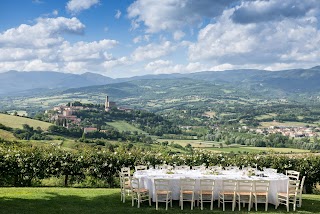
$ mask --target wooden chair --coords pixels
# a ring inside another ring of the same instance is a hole
[[[190,166],[184,165],[180,165],[182,166],[176,166],[175,165],[174,170],[190,170]]]
[[[293,170],[286,170],[286,176],[290,178],[288,179],[295,180],[299,180],[300,172]]]
[[[137,165],[139,166],[135,166],[135,171],[137,172],[138,171],[147,170],[147,166],[143,165]]]
[[[297,197],[299,197],[297,201],[297,207],[301,207],[302,205],[302,194],[305,180],[306,176],[303,176],[301,181],[300,184],[298,191],[299,196]]]
[[[220,203],[224,204],[223,205],[223,211],[225,211],[225,203],[228,202],[232,202],[232,211],[234,211],[235,207],[236,194],[237,186],[237,180],[223,180],[222,183],[222,189],[219,193],[218,207],[220,207]]]
[[[203,203],[206,202],[210,202],[210,210],[214,209],[213,208],[214,194],[214,189],[215,181],[211,179],[200,179],[200,185],[198,193],[199,196],[198,201],[198,207],[200,202],[201,206],[201,210],[203,210]]]
[[[119,175],[120,179],[120,186],[121,202],[122,200],[124,204],[125,203],[126,197],[126,195],[130,195],[131,193],[131,181],[130,181],[131,179],[130,174],[125,173],[121,173],[120,171]]]
[[[265,203],[265,211],[269,210],[268,209],[268,199],[269,189],[270,181],[266,180],[256,180],[254,183],[254,188],[252,196],[253,196],[253,200],[252,198],[253,203],[255,203],[255,209],[257,212],[257,204],[260,203]]]
[[[140,183],[138,178],[131,178],[131,190],[132,202],[132,206],[134,206],[134,201],[137,201],[137,207],[140,208],[140,203],[142,203],[144,201],[149,201],[149,206],[151,206],[151,199],[149,194],[149,190],[144,188],[142,188],[140,187]]]
[[[285,192],[278,192],[277,195],[277,199],[276,210],[280,203],[286,205],[287,211],[288,213],[289,211],[289,207],[291,203],[293,206],[293,211],[297,210],[296,209],[296,205],[297,197],[299,186],[300,181],[298,180],[289,180],[287,186],[287,191]]]
[[[180,202],[181,210],[183,210],[183,203],[184,201],[188,201],[191,202],[191,210],[193,210],[193,207],[195,203],[195,186],[196,180],[191,178],[181,178],[180,181]]]
[[[243,207],[245,207],[245,203],[248,203],[248,211],[250,211],[252,203],[253,181],[252,183],[252,180],[238,180],[237,184],[236,199],[237,203],[238,201],[239,211],[241,210],[241,203],[243,203]]]
[[[201,165],[199,166],[192,166],[191,169],[194,170],[204,170],[207,168],[205,166]]]
[[[169,186],[170,182],[168,179],[154,179],[155,193],[156,199],[156,210],[158,210],[158,202],[165,202],[166,204],[166,211],[168,208],[168,204],[169,202],[172,208],[172,193]]]

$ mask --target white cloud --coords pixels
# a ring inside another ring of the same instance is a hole
[[[103,39],[105,40],[95,41],[90,43],[84,42],[78,42],[72,45],[68,42],[64,42],[60,49],[61,51],[61,57],[62,57],[64,61],[92,61],[96,60],[100,61],[105,59],[108,54],[107,55],[107,50],[112,48],[116,46],[118,42],[114,40],[109,40]]]
[[[136,44],[142,42],[142,41],[149,42],[150,38],[150,35],[146,34],[147,35],[140,35],[136,37],[132,40],[134,44],[135,43]]]
[[[84,10],[88,9],[94,5],[99,3],[99,0],[71,0],[67,3],[66,8],[67,10],[72,13],[78,13]]]
[[[57,16],[59,12],[57,11],[59,10],[53,10],[52,15]]]
[[[145,66],[145,70],[152,72],[154,74],[159,74],[178,73],[187,73],[201,71],[208,70],[208,68],[198,62],[190,63],[186,65],[180,64],[174,64],[174,62],[173,61],[165,60],[157,60],[152,62],[151,62],[146,65]]]
[[[216,1],[208,0],[163,0],[159,1],[149,0],[137,0],[129,6],[128,10],[128,17],[134,20],[134,23],[138,23],[142,22],[147,28],[147,32],[154,33],[158,32],[162,30],[174,30],[181,29],[186,26],[201,23],[203,17],[213,18],[221,14],[226,7],[234,2],[238,2],[235,0],[231,0],[227,1],[223,0],[214,0]]]
[[[145,46],[140,46],[133,52],[131,56],[134,61],[141,61],[149,59],[154,59],[165,56],[169,55],[170,53],[176,49],[176,47],[169,41],[165,41],[160,44],[156,44],[152,43]]]
[[[173,35],[174,40],[176,40],[177,41],[182,39],[185,35],[186,34],[182,31],[178,30],[179,31],[175,31]]]
[[[115,18],[118,19],[121,17],[121,11],[120,10],[116,10]]]
[[[78,34],[82,33],[85,26],[76,18],[72,18],[70,19],[62,17],[55,18],[38,18],[36,25],[29,25],[23,24],[16,28],[12,28],[6,31],[0,35],[0,45],[4,47],[20,47],[39,48],[57,45],[63,41],[63,38],[59,36],[64,33],[73,33]]]
[[[286,64],[293,63],[298,61],[302,64],[309,61],[312,65],[320,59],[320,52],[317,47],[320,45],[320,32],[317,27],[318,23],[316,17],[312,16],[293,19],[289,18],[257,24],[258,23],[241,24],[233,22],[232,17],[234,9],[229,9],[214,23],[208,25],[201,29],[198,35],[198,41],[189,47],[189,58],[192,60],[215,60],[217,64],[227,64],[240,65],[247,64],[267,66],[276,63],[282,63]]]
[[[133,63],[126,57],[122,57],[118,59],[113,59],[107,60],[104,62],[103,62],[102,66],[105,68],[110,69],[118,66],[129,65]]]

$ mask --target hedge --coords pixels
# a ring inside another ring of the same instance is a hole
[[[301,176],[306,175],[306,181],[305,181],[307,192],[311,192],[313,188],[320,180],[320,156],[316,154],[288,155],[272,154],[217,154],[203,150],[197,150],[188,155],[182,154],[177,154],[171,155],[160,152],[150,151],[145,151],[137,148],[133,148],[129,151],[124,148],[120,147],[113,152],[107,150],[95,149],[82,149],[74,151],[63,150],[56,147],[25,147],[0,146],[0,186],[31,186],[36,181],[46,178],[64,176],[66,186],[70,179],[80,181],[88,177],[106,181],[110,187],[116,185],[115,179],[121,167],[128,166],[132,168],[136,165],[140,164],[151,165],[161,164],[178,165],[186,164],[191,166],[205,164],[206,166],[217,165],[224,167],[232,165],[241,167],[246,166],[259,167],[257,168],[269,167],[274,168],[283,173],[288,169],[292,169],[301,172]]]

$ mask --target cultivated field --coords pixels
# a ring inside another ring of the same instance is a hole
[[[138,133],[147,134],[147,133],[142,130],[139,129],[128,123],[124,121],[115,121],[113,122],[108,122],[107,124],[115,128],[119,131],[121,132],[124,131],[130,131],[132,132],[137,131]]]
[[[22,128],[23,123],[24,124],[29,124],[27,125],[31,126],[35,128],[40,127],[42,128],[40,129],[47,130],[50,125],[52,125],[51,123],[43,122],[44,121],[33,120],[33,119],[16,116],[4,114],[0,114],[0,123],[1,123],[6,126],[14,128]]]

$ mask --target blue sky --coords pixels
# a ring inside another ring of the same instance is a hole
[[[273,70],[297,68],[309,68],[319,64],[320,52],[320,35],[319,26],[320,2],[315,0],[160,0],[24,0],[0,0],[0,72],[5,72],[10,70],[25,71],[54,71],[74,73],[94,72],[115,78],[151,74],[174,73],[186,73],[209,70],[215,71],[231,69],[251,68]]]

